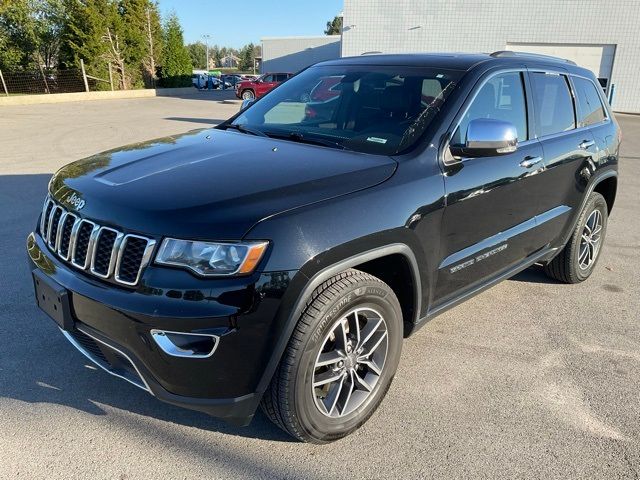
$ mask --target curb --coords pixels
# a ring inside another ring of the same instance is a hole
[[[159,97],[196,97],[206,95],[219,99],[221,101],[229,101],[223,93],[215,91],[211,92],[201,92],[192,87],[185,87],[181,88],[148,89],[115,91],[83,92],[52,94],[20,95],[5,97],[0,96],[0,106],[44,104],[87,101],[115,99],[129,99]]]

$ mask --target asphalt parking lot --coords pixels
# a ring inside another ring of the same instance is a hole
[[[346,439],[324,447],[295,443],[259,413],[248,428],[233,428],[211,417],[161,403],[133,386],[88,366],[85,358],[68,344],[54,325],[34,304],[30,275],[25,262],[24,240],[35,224],[51,173],[67,162],[112,147],[212,125],[236,112],[239,104],[218,94],[205,93],[181,98],[161,98],[7,107],[0,107],[0,478],[386,478],[639,478],[640,470],[640,197],[640,117],[619,116],[624,135],[618,198],[610,220],[605,249],[593,277],[584,284],[570,286],[553,282],[533,268],[438,317],[405,342],[398,375],[381,407],[364,427]]]

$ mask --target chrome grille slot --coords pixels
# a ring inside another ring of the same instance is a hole
[[[121,233],[116,230],[106,227],[101,227],[97,233],[93,248],[91,264],[91,272],[101,277],[106,278],[111,275],[117,255],[117,251],[122,235]]]
[[[42,214],[41,219],[41,224],[40,228],[42,237],[46,239],[48,235],[49,219],[50,214],[54,204],[51,200],[47,198],[44,205]]]
[[[114,228],[99,225],[68,211],[48,198],[44,205],[40,226],[41,235],[47,246],[63,260],[70,262],[73,266],[96,276],[129,286],[135,286],[138,282],[143,270],[149,263],[156,243],[153,239],[133,234],[126,234]]]
[[[54,206],[51,211],[49,219],[49,227],[47,239],[49,246],[55,250],[57,246],[57,235],[59,227],[59,223],[63,212],[62,208],[58,206]]]
[[[88,257],[90,242],[93,232],[97,227],[94,223],[86,220],[79,221],[79,224],[75,244],[72,251],[72,264],[85,270],[88,266],[89,255]]]
[[[137,235],[129,234],[123,238],[115,269],[115,279],[120,282],[130,285],[134,285],[138,282],[141,271],[141,265],[147,265],[155,244],[155,241]]]
[[[60,242],[58,248],[58,253],[63,259],[68,260],[70,252],[71,242],[73,228],[78,219],[76,215],[68,213],[64,216],[64,220],[61,222],[60,235]]]

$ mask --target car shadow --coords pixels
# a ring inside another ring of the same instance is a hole
[[[514,276],[509,279],[512,281],[527,283],[552,284],[559,285],[563,283],[549,277],[545,274],[542,266],[537,264],[526,269]]]
[[[188,90],[172,91],[169,88],[167,92],[163,92],[161,89],[157,92],[159,97],[177,98],[188,100],[201,100],[212,101],[227,104],[236,104],[240,105],[241,100],[236,97],[234,89],[218,90],[207,90],[205,89],[199,90],[194,87],[193,90]]]
[[[203,413],[187,410],[161,402],[142,390],[110,375],[93,365],[64,338],[53,321],[36,307],[31,276],[26,259],[25,240],[36,224],[51,174],[0,176],[0,228],[3,233],[2,246],[3,253],[0,258],[0,328],[5,334],[0,336],[0,397],[32,403],[50,403],[62,405],[95,415],[112,415],[111,409],[123,410],[168,422],[229,435],[283,442],[291,442],[291,438],[273,424],[259,411],[249,427],[236,427]]]
[[[204,124],[217,125],[225,121],[227,119],[217,119],[205,118],[183,117],[166,117],[163,119],[174,121],[187,122],[199,124]]]

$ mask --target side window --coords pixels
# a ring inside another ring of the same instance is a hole
[[[489,79],[481,88],[466,112],[452,138],[451,145],[464,145],[466,141],[466,133],[470,121],[479,118],[491,118],[511,122],[516,128],[519,141],[525,141],[528,137],[526,102],[521,72],[510,72],[497,75]]]
[[[284,81],[288,78],[286,74],[277,74],[276,77],[276,81],[278,82],[282,82]]]
[[[263,82],[273,82],[274,80],[274,75],[268,75],[264,77],[263,78]]]
[[[589,126],[603,121],[606,117],[605,111],[600,97],[593,82],[581,77],[571,77],[575,86],[579,109],[579,124],[582,126]]]
[[[563,132],[576,128],[574,108],[566,76],[558,74],[535,72],[531,75],[533,87],[533,91],[535,106],[535,116],[540,136],[548,135]]]

